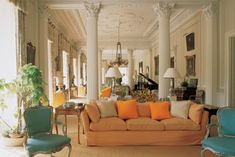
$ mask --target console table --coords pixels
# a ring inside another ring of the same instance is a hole
[[[55,118],[54,116],[55,122],[57,121],[57,117],[60,115],[64,115],[65,119],[65,132],[67,135],[67,115],[76,115],[78,120],[77,123],[78,121],[78,141],[79,143],[79,138],[80,122],[80,116],[81,110],[85,107],[83,106],[77,106],[68,108],[64,108],[62,104],[62,106],[55,108]],[[58,133],[58,128],[57,123],[55,123],[56,133],[57,135]]]
[[[216,115],[219,108],[218,106],[205,104],[202,106],[204,106],[204,110],[209,112],[209,123],[212,115]]]

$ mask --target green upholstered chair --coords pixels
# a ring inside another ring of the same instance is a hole
[[[235,156],[235,108],[232,108],[227,107],[223,108],[220,108],[217,112],[218,121],[218,125],[214,124],[209,124],[208,127],[207,133],[205,138],[202,142],[202,146],[201,155],[202,157],[206,156],[204,155],[206,150],[209,150],[217,155],[222,157],[227,156]],[[212,137],[208,137],[210,129],[213,126],[217,126],[218,128],[218,136]]]
[[[34,107],[32,107],[25,110],[24,115],[24,117],[26,125],[27,138],[25,142],[25,147],[28,152],[29,157],[31,157],[35,155],[36,154],[51,154],[61,150],[62,149],[66,146],[70,149],[69,150],[68,156],[70,156],[72,147],[70,143],[71,139],[69,137],[61,135],[53,134],[52,133],[52,126],[53,126],[52,122],[53,118],[52,119],[53,112],[52,107],[38,106]]]

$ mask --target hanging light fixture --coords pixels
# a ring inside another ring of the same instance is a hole
[[[117,29],[118,29],[118,40],[117,45],[116,49],[117,47],[116,52],[116,59],[115,60],[110,62],[111,67],[112,66],[117,65],[118,66],[125,65],[125,67],[128,63],[128,60],[124,59],[122,59],[122,55],[121,42],[119,40],[119,35],[120,23],[120,19],[119,22]]]

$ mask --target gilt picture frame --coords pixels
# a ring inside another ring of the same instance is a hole
[[[195,65],[196,55],[191,55],[193,56],[186,56],[186,76],[196,76],[196,72]]]

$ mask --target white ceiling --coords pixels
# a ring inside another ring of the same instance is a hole
[[[103,4],[98,17],[98,32],[99,42],[105,42],[110,44],[105,44],[108,46],[113,43],[117,42],[117,27],[120,20],[120,41],[135,42],[150,42],[150,37],[153,33],[153,29],[156,32],[158,25],[157,15],[154,12],[153,8],[154,0],[104,0],[100,2]],[[86,38],[86,18],[84,9],[81,0],[72,0],[68,1],[56,0],[49,0],[45,3],[49,4],[52,21],[54,21],[59,28],[72,42],[81,44],[85,44]],[[201,7],[203,3],[210,1],[210,0],[173,0],[177,2],[176,6],[177,8],[173,10],[171,17],[173,19],[183,12],[189,5],[193,10],[197,7]],[[178,7],[181,5],[186,7]],[[164,0],[169,1],[171,0]]]

